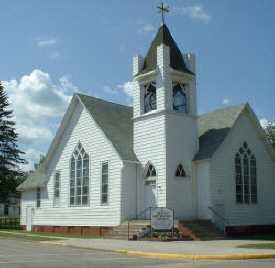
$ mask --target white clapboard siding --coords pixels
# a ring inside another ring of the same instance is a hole
[[[274,204],[275,196],[275,172],[274,162],[271,157],[256,129],[254,122],[250,116],[245,113],[243,113],[238,119],[235,125],[222,145],[212,158],[211,165],[211,197],[213,206],[222,206],[224,215],[231,225],[254,225],[275,224],[275,208]],[[236,204],[235,183],[235,155],[242,146],[244,141],[246,141],[249,148],[250,148],[256,159],[257,173],[257,180],[258,204]]]
[[[196,174],[195,181],[196,189],[195,193],[196,203],[196,218],[199,219],[211,219],[211,212],[208,207],[209,206],[211,205],[211,200],[210,179],[210,162],[209,160],[206,160],[202,161],[198,161],[195,166],[195,176]]]
[[[174,209],[175,218],[180,219],[187,219],[193,216],[193,192],[192,182],[193,184],[191,167],[192,161],[198,149],[197,126],[196,121],[196,117],[182,114],[178,114],[175,112],[166,115],[166,131],[167,153],[167,206]],[[185,171],[187,177],[175,177],[176,170],[179,164],[181,164]]]
[[[155,166],[157,175],[157,189],[161,186],[162,192],[158,191],[157,198],[157,202],[158,206],[166,206],[166,153],[165,130],[165,116],[158,114],[154,114],[154,110],[153,112],[134,121],[134,150],[138,159],[141,162],[142,168],[140,171],[141,181],[143,181],[143,192],[145,188],[144,184],[145,182],[144,170],[146,166],[149,162]],[[146,209],[145,207],[141,208],[143,203],[145,206],[144,199],[138,199],[140,210]]]
[[[138,184],[137,164],[124,162],[123,170],[122,175],[122,220],[130,220],[134,218],[137,214],[137,182]]]
[[[57,149],[48,168],[47,173],[48,182],[45,191],[42,191],[41,208],[35,210],[35,214],[34,225],[40,225],[80,226],[115,226],[119,224],[121,220],[121,178],[122,162],[111,144],[106,138],[104,134],[94,121],[88,111],[83,108],[82,104],[78,103],[66,129],[64,132]],[[90,159],[90,204],[87,206],[69,206],[70,160],[75,147],[81,142]],[[108,204],[101,205],[101,165],[104,161],[109,163],[108,194]],[[56,170],[60,171],[61,176],[60,191],[60,207],[54,207],[53,202],[53,177]]]

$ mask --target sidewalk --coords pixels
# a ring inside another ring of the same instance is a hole
[[[202,241],[184,241],[162,242],[138,241],[117,240],[111,239],[89,239],[81,238],[59,237],[54,236],[53,238],[61,240],[49,241],[41,241],[38,243],[89,249],[118,252],[119,253],[127,253],[155,258],[174,259],[197,260],[233,260],[258,259],[275,258],[275,250],[255,249],[237,248],[238,245],[248,244],[271,243],[275,241],[248,240],[224,240]],[[0,230],[4,233],[12,233],[25,235],[25,233],[6,231]],[[47,236],[32,234],[28,234],[32,236],[50,237]]]
[[[210,259],[214,260],[229,259],[252,259],[275,258],[275,250],[253,249],[237,248],[238,245],[257,243],[269,243],[273,241],[237,240],[225,240],[203,241],[184,241],[162,242],[134,241],[121,240],[103,239],[90,239],[68,238],[62,238],[62,241],[47,242],[40,242],[46,244],[69,246],[81,248],[102,250],[141,255],[151,257],[160,258],[183,259],[196,259],[205,260]]]

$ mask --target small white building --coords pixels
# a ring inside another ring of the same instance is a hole
[[[17,188],[21,193],[21,225],[29,230],[33,228],[46,231],[67,231],[70,227],[72,232],[103,234],[126,220],[132,219],[150,207],[170,207],[174,210],[175,219],[209,219],[222,229],[226,228],[230,231],[249,226],[275,226],[275,152],[252,109],[247,103],[215,111],[198,116],[197,111],[195,55],[188,53],[182,55],[166,25],[162,25],[151,45],[146,57],[136,56],[133,61],[133,108],[109,102],[80,94],[74,95],[44,162],[37,173],[33,174]]]
[[[8,202],[4,203],[0,203],[0,217],[19,217],[20,213],[20,198],[16,195],[9,195],[8,200]]]

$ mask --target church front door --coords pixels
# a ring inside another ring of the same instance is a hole
[[[152,181],[147,181],[145,185],[146,201],[146,209],[152,207],[157,207],[157,193],[156,184],[156,180],[150,180]],[[148,210],[146,214],[146,219],[150,219],[150,210]]]

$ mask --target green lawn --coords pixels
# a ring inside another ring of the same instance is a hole
[[[239,237],[231,238],[233,239],[242,240],[240,239],[249,240],[262,240],[271,241],[275,241],[275,234],[254,234],[256,235],[251,235]]]
[[[96,236],[84,236],[73,234],[68,235],[67,233],[62,233],[44,232],[29,232],[22,230],[8,230],[0,229],[1,232],[1,230],[4,231],[14,233],[29,235],[42,236],[59,237],[65,237],[80,238],[87,239],[100,238],[102,237]]]
[[[261,243],[259,244],[246,244],[238,246],[238,248],[248,248],[263,249],[270,249],[275,250],[275,243]]]
[[[19,239],[31,241],[46,241],[61,240],[57,238],[48,237],[34,236],[32,236],[22,233],[6,233],[0,232],[0,237],[7,238]]]

